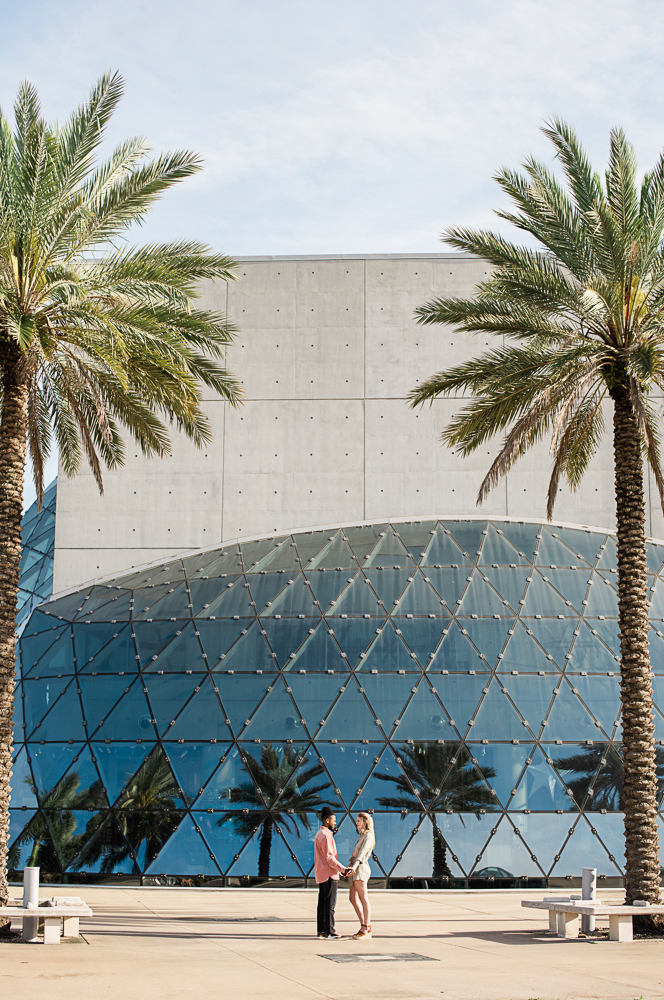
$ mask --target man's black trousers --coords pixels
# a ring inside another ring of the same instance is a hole
[[[319,891],[317,911],[317,933],[328,935],[335,932],[335,911],[338,880],[328,878],[328,880],[319,884]]]

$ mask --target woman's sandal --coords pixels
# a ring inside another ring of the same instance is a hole
[[[370,926],[365,925],[361,925],[360,930],[351,937],[356,940],[364,939],[371,936],[371,930]]]

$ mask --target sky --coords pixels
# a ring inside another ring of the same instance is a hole
[[[410,252],[441,251],[440,231],[454,224],[501,227],[491,213],[504,203],[492,176],[500,165],[517,167],[528,153],[551,162],[551,150],[539,127],[549,118],[560,115],[576,128],[598,168],[604,166],[610,127],[624,127],[645,169],[664,147],[664,4],[644,0],[407,0],[156,0],[57,0],[24,0],[20,5],[3,0],[0,45],[0,105],[8,114],[20,82],[27,78],[40,90],[45,118],[61,120],[86,96],[93,82],[108,68],[121,71],[126,94],[109,130],[109,144],[139,133],[149,139],[155,153],[176,148],[195,149],[204,159],[204,171],[165,195],[136,237],[137,242],[185,237],[201,240],[230,255]]]

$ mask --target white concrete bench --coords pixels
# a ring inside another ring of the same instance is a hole
[[[634,915],[664,914],[664,906],[653,906],[645,903],[628,906],[613,901],[583,900],[560,897],[552,897],[541,900],[521,900],[522,907],[547,910],[549,914],[549,929],[559,937],[570,938],[579,937],[579,916],[609,916],[609,940],[621,942],[633,942],[633,928],[632,919]]]
[[[34,942],[37,936],[39,922],[44,921],[44,944],[59,944],[61,936],[68,937],[80,937],[79,923],[80,917],[89,917],[93,915],[92,910],[80,898],[64,897],[54,897],[53,900],[44,901],[37,907],[25,907],[16,900],[11,901],[15,904],[0,908],[0,916],[14,918],[19,916],[22,920],[22,935],[25,940]]]

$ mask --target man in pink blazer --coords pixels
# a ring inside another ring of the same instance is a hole
[[[335,930],[335,910],[338,880],[341,874],[345,874],[347,869],[338,860],[337,851],[332,832],[336,826],[336,817],[330,806],[324,806],[321,812],[321,827],[314,838],[314,865],[316,881],[319,887],[317,914],[317,937],[337,939],[341,937]]]

